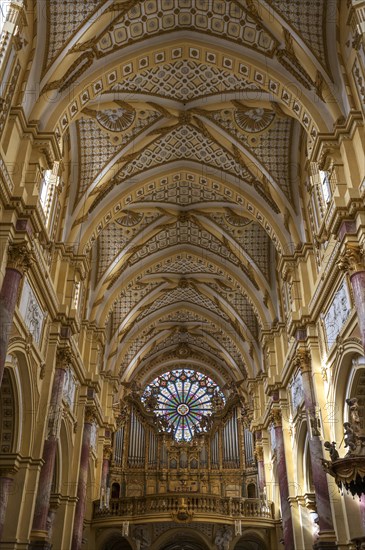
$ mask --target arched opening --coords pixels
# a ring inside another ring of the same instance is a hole
[[[161,535],[152,545],[151,550],[209,550],[211,546],[208,540],[200,529],[184,528],[183,528],[169,530]]]
[[[118,483],[114,483],[112,484],[111,493],[111,497],[112,499],[116,499],[120,497],[120,484]]]
[[[252,535],[250,534],[251,535],[247,535],[244,537],[240,538],[234,547],[234,550],[267,550],[267,546],[266,545],[261,539],[259,536]]]
[[[253,483],[249,483],[247,487],[247,497],[250,498],[257,498],[257,489],[255,484]]]
[[[263,549],[267,547],[263,547],[261,542],[259,542],[251,540],[246,540],[242,541],[239,541],[236,546],[234,550],[265,550]]]
[[[186,531],[180,531],[182,532],[175,533],[174,536],[169,538],[168,541],[157,547],[160,550],[208,550],[207,546],[204,543],[191,533]]]
[[[132,547],[130,543],[123,537],[116,534],[110,537],[104,544],[104,545],[101,550],[132,550]]]

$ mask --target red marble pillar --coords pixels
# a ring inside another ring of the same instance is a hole
[[[92,407],[86,407],[83,434],[78,482],[77,495],[78,500],[76,506],[74,520],[73,532],[71,550],[81,550],[84,518],[86,503],[86,495],[88,472],[88,465],[90,450],[92,425],[95,419],[95,409]]]
[[[284,440],[281,419],[281,411],[278,409],[273,409],[272,414],[272,418],[274,423],[276,448],[277,473],[279,486],[282,521],[283,530],[284,548],[287,550],[295,550],[294,539],[294,535],[289,497],[289,489],[285,453]]]
[[[100,507],[106,507],[109,505],[107,495],[108,491],[108,482],[110,466],[110,461],[112,454],[112,449],[110,445],[106,445],[103,449],[103,459],[101,477],[100,503]]]
[[[57,506],[51,505],[48,512],[47,521],[47,525],[48,539],[50,542],[52,538],[54,522],[57,511],[58,505]]]
[[[305,407],[308,415],[309,429],[309,438],[308,438],[313,481],[314,486],[319,527],[319,535],[326,535],[334,534],[334,530],[327,479],[325,471],[323,470],[322,461],[324,457],[317,421],[315,409],[315,401],[313,392],[312,381],[311,360],[309,352],[303,349],[298,350],[294,359],[295,365],[299,367],[301,371]]]
[[[256,432],[255,435],[256,442],[255,443],[255,455],[257,463],[258,468],[258,472],[259,488],[260,497],[263,497],[266,484],[265,477],[264,460],[264,456],[262,442],[262,437],[261,432]]]
[[[358,322],[363,347],[365,352],[365,253],[356,243],[346,243],[344,250],[343,250],[338,263],[339,268],[343,270],[349,274],[353,292],[356,309],[357,310]]]
[[[9,495],[13,481],[13,476],[16,471],[9,469],[1,469],[0,472],[0,542],[2,539],[3,531],[5,520],[7,506]]]
[[[56,369],[53,383],[50,403],[49,407],[48,428],[47,439],[45,440],[42,457],[44,462],[40,474],[31,535],[31,540],[36,541],[44,541],[48,538],[47,521],[49,509],[54,467],[61,422],[62,408],[62,397],[66,370],[71,362],[71,354],[68,348],[60,348],[57,353],[56,362]],[[40,549],[40,542],[37,542],[36,547]]]
[[[13,321],[13,317],[19,290],[20,282],[24,273],[30,267],[30,254],[25,242],[18,244],[13,244],[9,245],[8,258],[8,262],[0,293],[0,386],[1,386],[4,370],[10,334]]]

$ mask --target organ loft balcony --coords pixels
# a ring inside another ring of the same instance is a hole
[[[117,431],[113,434],[112,443],[105,453],[100,498],[93,502],[93,524],[96,528],[115,527],[128,524],[173,522],[180,523],[205,522],[243,527],[253,525],[264,528],[273,528],[278,521],[260,472],[261,455],[254,452],[254,439],[247,422],[247,406],[234,391],[223,393],[207,376],[186,369],[169,372],[155,380],[142,393],[139,388],[132,388],[123,403],[117,405]]]
[[[111,499],[108,507],[100,507],[100,501],[94,502],[93,517],[93,523],[105,526],[114,526],[126,521],[131,523],[138,522],[143,518],[143,522],[170,522],[189,523],[194,521],[199,522],[211,522],[227,524],[234,524],[238,521],[244,526],[255,525],[265,528],[272,527],[275,522],[273,503],[259,498],[223,497],[216,495],[185,492],[176,492],[175,494],[169,493],[136,497],[128,497]]]

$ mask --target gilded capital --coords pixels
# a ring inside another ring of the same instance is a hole
[[[72,360],[72,353],[70,349],[66,347],[62,347],[64,348],[60,348],[57,350],[56,359],[56,368],[65,369],[67,369],[70,364],[71,364]]]
[[[109,445],[105,445],[103,448],[103,459],[105,459],[110,460],[112,455],[112,447]]]
[[[262,461],[264,460],[263,447],[261,444],[257,443],[256,442],[255,448],[255,452],[254,450],[255,457],[257,461]]]
[[[351,244],[347,243],[337,262],[337,264],[340,270],[347,272],[350,276],[356,273],[360,272],[365,271],[365,264],[364,251],[356,244]]]
[[[86,406],[85,411],[85,415],[84,422],[92,424],[96,419],[96,408],[93,406]]]
[[[32,260],[32,255],[25,242],[19,243],[13,243],[9,245],[8,256],[8,260],[7,267],[19,271],[23,275],[30,268]]]
[[[302,349],[298,349],[294,357],[294,366],[299,368],[300,369],[302,373],[311,371],[311,358],[310,353],[308,350]]]
[[[271,416],[271,420],[276,428],[282,426],[282,414],[280,409],[274,408],[276,409],[272,409]]]

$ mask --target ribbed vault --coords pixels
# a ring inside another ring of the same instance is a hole
[[[325,15],[332,3],[318,2],[314,13],[304,19],[296,15],[301,3],[292,1],[290,9],[281,2],[256,3],[242,0],[134,0],[79,3],[66,1],[62,6],[52,0],[47,4],[48,40],[39,40],[35,54],[42,83],[40,96],[34,106],[26,105],[32,119],[42,119],[42,131],[56,130],[71,185],[62,238],[76,251],[89,253],[92,275],[86,303],[89,321],[106,330],[105,351],[106,371],[128,385],[134,378],[145,384],[154,374],[189,362],[203,372],[212,373],[222,386],[232,380],[238,383],[263,371],[262,334],[284,320],[277,297],[276,258],[301,246],[306,231],[299,205],[298,153],[304,140],[309,151],[318,132],[328,130],[341,114],[328,88],[333,78],[330,59],[326,47],[326,35],[334,31]],[[48,101],[54,95],[59,101]]]

